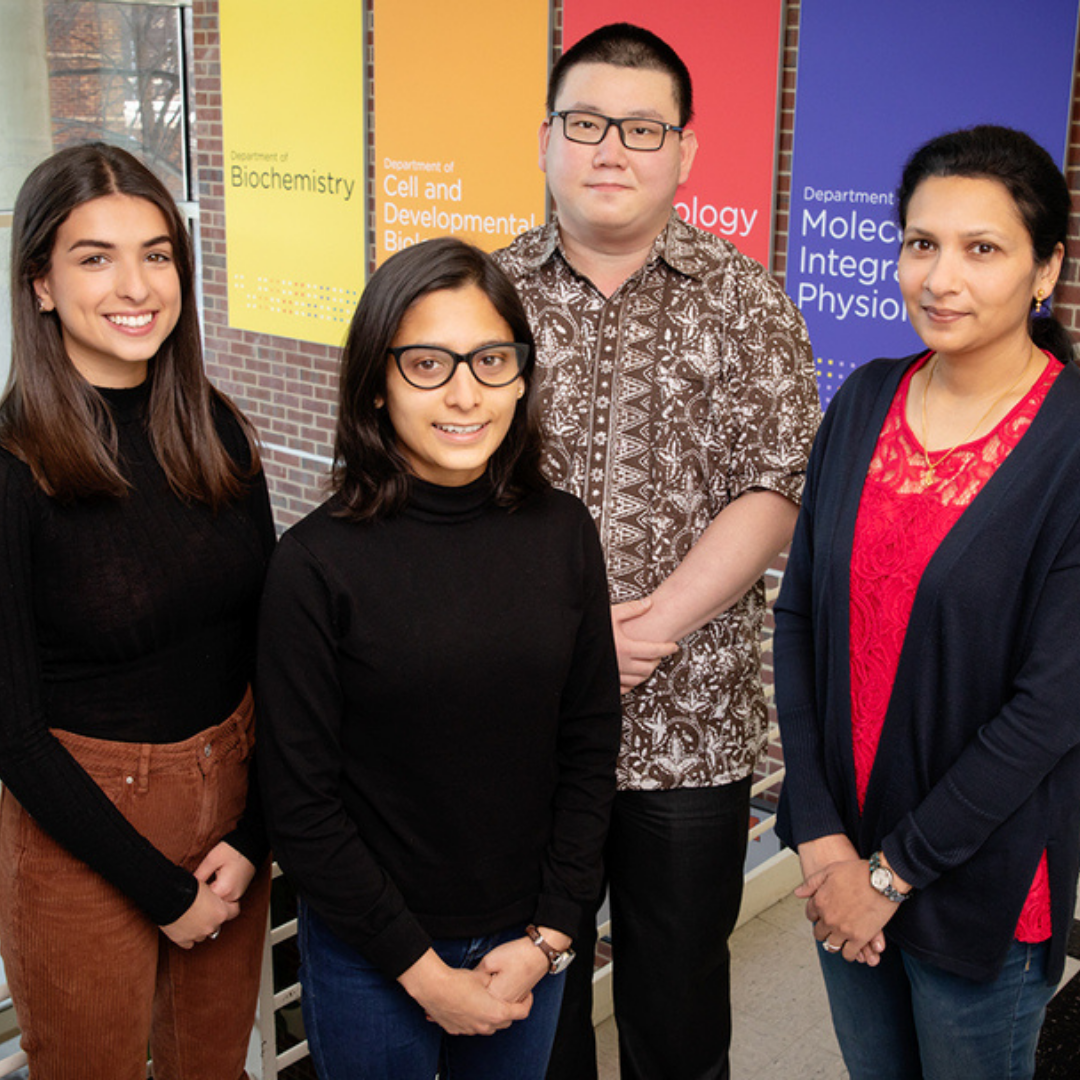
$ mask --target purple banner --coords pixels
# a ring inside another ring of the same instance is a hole
[[[1064,166],[1077,34],[1078,0],[1042,0],[1036,5],[1018,4],[1013,0],[903,0],[869,3],[864,0],[803,0],[800,10],[799,60],[786,286],[807,320],[814,351],[822,400],[826,405],[847,373],[869,358],[910,354],[921,345],[908,322],[895,277],[899,238],[894,195],[906,157],[927,139],[946,131],[981,123],[1005,124],[1028,132]]]

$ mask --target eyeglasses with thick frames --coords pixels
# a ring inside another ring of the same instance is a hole
[[[389,349],[403,378],[412,386],[422,389],[436,389],[448,383],[453,377],[459,364],[465,363],[476,380],[486,386],[494,388],[509,385],[522,373],[530,353],[530,346],[524,343],[504,342],[483,346],[463,355],[441,347],[424,345],[411,345],[395,347]]]
[[[681,135],[685,127],[639,117],[614,118],[591,112],[576,110],[564,110],[550,113],[549,119],[562,118],[564,135],[569,141],[589,145],[598,145],[605,139],[610,128],[614,126],[618,129],[621,142],[626,149],[649,152],[659,151],[663,146],[667,132],[671,131]]]

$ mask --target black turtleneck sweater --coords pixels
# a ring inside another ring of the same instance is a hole
[[[274,535],[265,482],[260,473],[241,500],[215,513],[201,503],[185,503],[173,493],[155,457],[144,425],[150,386],[101,390],[117,425],[121,470],[133,487],[123,498],[92,498],[64,504],[45,495],[32,479],[28,466],[0,450],[0,778],[43,829],[125,893],[160,926],[175,920],[191,905],[198,887],[193,876],[167,859],[131,826],[49,730],[55,728],[106,740],[157,743],[181,741],[226,718],[239,704],[252,674],[257,606]],[[266,854],[259,813],[250,814],[228,841],[257,863]],[[234,460],[247,464],[247,442],[231,414],[219,403],[214,409],[219,434]]]
[[[608,823],[620,726],[618,680],[604,567],[596,530],[584,506],[574,496],[551,490],[532,496],[513,513],[493,505],[486,479],[462,488],[442,488],[416,481],[409,508],[391,519],[359,525],[333,515],[333,499],[285,534],[270,566],[260,621],[257,700],[260,717],[259,767],[271,840],[280,863],[305,899],[334,932],[393,978],[419,959],[433,938],[471,937],[531,921],[573,934],[584,905],[594,900],[601,883],[601,849]]]

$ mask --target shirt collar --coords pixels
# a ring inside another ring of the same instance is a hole
[[[654,242],[645,266],[650,267],[660,259],[675,271],[695,280],[700,280],[709,265],[709,260],[703,257],[697,230],[682,219],[672,207],[667,224]],[[557,254],[570,266],[570,261],[567,257],[560,240],[557,215],[529,238],[520,257],[527,270],[534,271],[547,263]]]

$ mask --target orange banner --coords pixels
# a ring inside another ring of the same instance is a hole
[[[420,0],[406,5],[397,0],[374,0],[374,225],[376,261],[381,263],[391,253],[431,237],[454,234],[490,251],[506,245],[524,230],[543,223],[545,216],[544,178],[537,165],[537,132],[542,119],[549,47],[548,0],[458,0]]]

